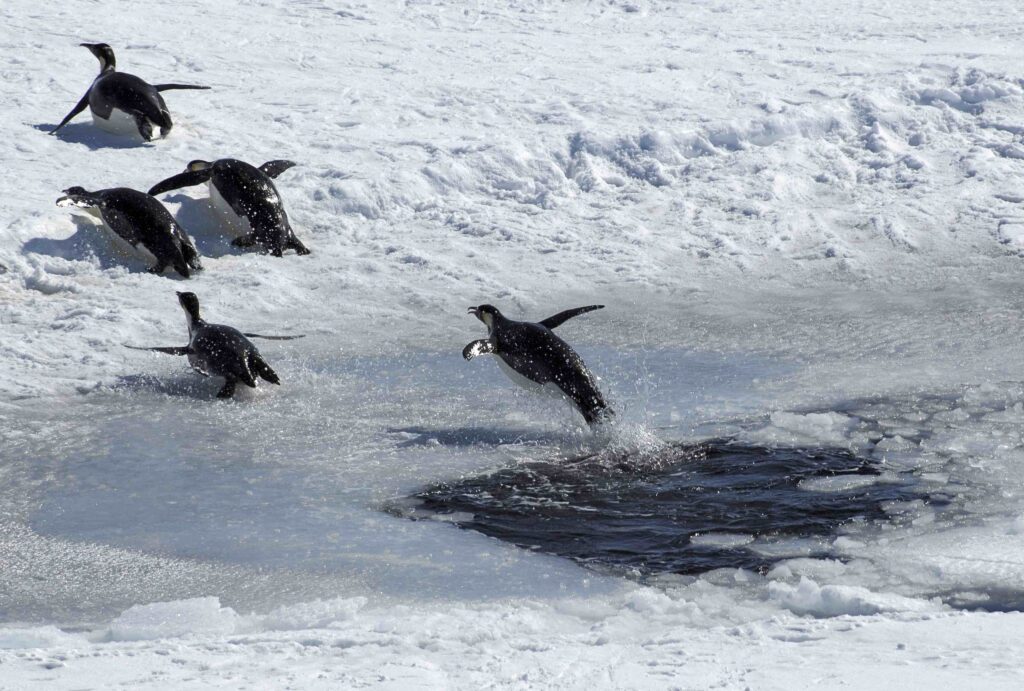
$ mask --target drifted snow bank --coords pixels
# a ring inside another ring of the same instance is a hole
[[[786,608],[798,614],[806,614],[818,617],[832,617],[844,615],[860,616],[899,611],[908,612],[941,611],[941,603],[931,603],[888,594],[876,594],[863,587],[830,585],[821,586],[809,578],[802,577],[796,586],[778,582],[770,583],[768,589],[770,598]]]
[[[682,680],[694,686],[751,686],[781,689],[797,685],[812,671],[816,679],[865,687],[883,682],[911,664],[917,669],[911,688],[922,688],[966,674],[986,688],[1012,688],[1022,673],[1010,657],[1021,649],[1013,640],[1014,619],[1006,616],[939,613],[920,602],[873,594],[858,588],[818,587],[807,579],[792,591],[778,591],[791,604],[847,615],[826,619],[793,616],[765,604],[736,599],[737,591],[703,584],[704,607],[649,589],[633,589],[609,598],[457,604],[367,606],[362,601],[310,603],[321,612],[286,616],[290,623],[303,622],[300,631],[236,614],[210,599],[140,606],[118,617],[127,641],[93,642],[98,634],[75,634],[3,629],[0,637],[53,646],[11,652],[1,657],[7,683],[44,682],[48,688],[80,688],[84,685],[128,684],[136,688],[189,688],[286,683],[312,689],[370,685],[382,688],[511,686],[668,688]],[[195,630],[179,638],[146,639],[162,630],[169,636],[190,622]],[[737,605],[749,610],[751,619],[736,621]],[[807,670],[807,661],[819,656],[829,662]],[[323,618],[324,610],[339,609],[336,617]]]

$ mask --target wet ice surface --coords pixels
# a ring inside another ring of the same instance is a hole
[[[517,392],[491,362],[467,363],[457,353],[421,353],[384,357],[339,358],[332,354],[297,359],[294,343],[264,350],[286,385],[244,393],[231,403],[214,400],[219,382],[191,373],[182,358],[146,356],[155,374],[133,375],[75,396],[73,409],[37,410],[19,417],[21,432],[12,439],[12,461],[2,469],[9,523],[0,537],[10,566],[0,577],[9,595],[0,607],[7,620],[56,621],[75,625],[111,617],[135,602],[213,594],[240,610],[273,608],[277,605],[370,590],[386,598],[472,598],[548,594],[583,588],[594,591],[610,587],[561,559],[541,558],[546,577],[537,580],[537,558],[479,536],[452,534],[445,525],[407,522],[381,510],[393,500],[441,479],[527,457],[602,449],[615,439],[593,437],[570,406]],[[666,375],[658,392],[630,382],[637,355],[583,345],[579,349],[602,374],[629,429],[638,416],[663,409],[666,421],[727,390],[736,399],[755,370],[763,376],[790,371],[787,363],[665,349],[644,354],[648,370]],[[685,371],[694,389],[682,396],[671,394],[669,371]],[[657,439],[645,432],[632,445]]]
[[[741,568],[763,573],[786,555],[773,554],[771,546],[778,537],[820,539],[820,548],[808,551],[809,558],[830,556],[828,537],[851,520],[868,523],[887,519],[884,505],[917,500],[934,507],[936,503],[918,491],[911,475],[886,472],[879,465],[838,449],[767,448],[717,441],[696,445],[671,444],[655,451],[628,453],[598,453],[583,457],[522,463],[507,469],[430,488],[414,496],[415,504],[405,510],[412,517],[431,516],[534,550],[561,555],[592,566],[613,568],[614,572],[695,574],[721,568]]]

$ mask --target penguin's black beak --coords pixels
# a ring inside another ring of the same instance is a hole
[[[468,314],[472,314],[479,319],[481,318],[480,316],[479,309],[476,307],[470,307],[467,311]]]

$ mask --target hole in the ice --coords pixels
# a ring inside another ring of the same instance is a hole
[[[565,556],[593,566],[648,574],[670,572],[690,575],[720,568],[743,568],[764,572],[776,561],[794,556],[827,556],[830,540],[822,539],[851,521],[867,522],[891,520],[886,508],[904,502],[930,500],[916,487],[911,475],[886,471],[874,462],[837,449],[770,448],[715,441],[699,445],[669,445],[652,454],[598,454],[576,459],[526,463],[487,474],[431,487],[416,495],[399,511],[405,515],[440,519],[534,550]]]

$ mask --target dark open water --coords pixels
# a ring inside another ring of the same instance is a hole
[[[413,497],[416,517],[450,514],[456,524],[524,547],[567,557],[594,566],[633,570],[646,574],[666,572],[690,574],[726,567],[765,571],[778,557],[762,554],[746,546],[715,544],[723,533],[736,535],[738,544],[753,537],[753,545],[776,536],[801,537],[828,536],[849,520],[886,521],[883,503],[929,498],[916,491],[912,476],[886,474],[885,481],[835,482],[830,492],[801,489],[800,482],[839,476],[880,476],[881,468],[844,450],[756,447],[716,441],[698,445],[670,445],[650,455],[602,454],[567,460],[530,462],[483,475],[431,487]],[[701,540],[706,533],[716,534],[710,544]]]

